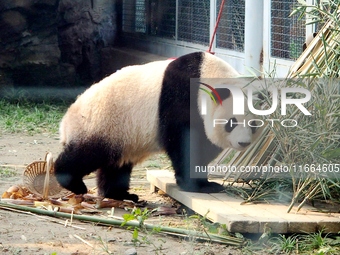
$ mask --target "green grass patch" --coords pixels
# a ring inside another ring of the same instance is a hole
[[[41,102],[37,103],[28,101],[24,101],[14,102],[3,99],[0,102],[0,127],[1,133],[26,133],[30,134],[45,133],[49,133],[54,134],[58,132],[59,123],[61,120],[68,106],[66,103],[58,102],[59,103],[51,102]]]
[[[0,178],[6,178],[13,177],[17,175],[17,172],[15,170],[5,167],[0,167]]]
[[[242,254],[252,255],[255,254],[298,254],[307,255],[311,254],[320,255],[333,255],[340,253],[340,245],[339,247],[340,238],[338,234],[325,234],[321,231],[316,233],[304,234],[287,234],[283,235],[281,234],[263,233],[259,239],[260,240],[249,240],[246,246],[242,248]]]

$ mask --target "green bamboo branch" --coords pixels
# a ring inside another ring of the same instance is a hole
[[[113,219],[108,219],[104,218],[85,215],[71,214],[60,212],[50,211],[37,208],[23,206],[7,203],[0,201],[0,209],[4,209],[9,208],[29,212],[37,214],[60,218],[72,219],[99,224],[114,226],[122,226],[123,222],[125,227],[140,227],[140,223],[136,221],[129,221],[127,222],[123,220]],[[244,239],[228,236],[223,236],[215,234],[204,232],[200,232],[192,230],[162,226],[144,223],[144,227],[148,230],[152,230],[156,229],[161,232],[167,234],[175,236],[189,236],[194,237],[201,241],[209,241],[226,245],[241,246],[245,243]]]

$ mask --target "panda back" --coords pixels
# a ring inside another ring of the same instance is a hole
[[[119,145],[123,150],[123,155],[127,158],[137,158],[136,161],[146,153],[159,150],[159,145],[157,140],[158,122],[158,107],[161,88],[165,69],[171,61],[166,60],[153,62],[143,65],[139,65],[126,67],[107,77],[101,81],[93,85],[77,98],[77,100],[70,106],[61,123],[60,128],[61,144],[67,144],[73,141],[97,139],[99,137],[110,143],[112,147]]]

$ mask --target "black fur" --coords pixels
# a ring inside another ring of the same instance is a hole
[[[137,202],[138,200],[138,196],[133,194],[128,194],[130,176],[132,168],[132,164],[127,164],[120,167],[115,164],[120,159],[122,150],[118,146],[114,148],[107,143],[102,138],[94,137],[85,141],[74,141],[67,145],[65,147],[56,160],[54,165],[56,177],[61,186],[77,194],[82,194],[87,193],[87,188],[83,181],[83,177],[88,174],[97,170],[97,181],[99,194],[105,197],[121,200],[128,199]]]
[[[138,203],[138,196],[135,194],[131,194],[128,192],[131,173],[133,166],[131,162],[120,167],[113,165],[109,165],[98,169],[97,174],[97,184],[99,188],[100,194],[101,195],[108,198],[113,198],[119,200],[131,200]]]
[[[165,72],[160,99],[159,112],[160,127],[159,128],[159,138],[170,158],[174,168],[176,181],[180,188],[187,191],[200,192],[215,192],[220,191],[224,188],[216,183],[207,181],[207,177],[199,178],[191,178],[190,173],[194,173],[194,166],[206,166],[220,153],[221,149],[209,141],[205,134],[204,125],[197,108],[197,100],[199,85],[198,81],[190,84],[190,78],[200,78],[200,71],[203,60],[203,53],[198,52],[186,55],[179,58],[170,63]],[[195,100],[190,100],[190,92],[192,95]]]

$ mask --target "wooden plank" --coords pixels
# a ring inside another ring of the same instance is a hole
[[[288,204],[277,203],[265,204],[242,204],[243,200],[229,195],[225,193],[217,193],[211,194],[187,192],[181,191],[176,184],[173,172],[165,170],[151,170],[147,172],[147,178],[151,185],[159,188],[178,201],[187,206],[202,216],[206,215],[210,221],[226,224],[228,231],[232,232],[251,233],[263,233],[265,228],[270,228],[272,233],[298,233],[315,232],[323,229],[328,233],[336,233],[340,231],[340,213],[325,214],[313,211],[313,207],[306,205],[297,213],[297,205],[292,209],[291,213],[287,213]]]
[[[267,209],[269,204],[255,204],[251,203],[247,204],[242,204],[243,200],[239,198],[232,197],[224,193],[220,193],[218,194],[213,194],[214,198],[222,202],[223,202],[223,206],[235,206],[238,210],[243,212],[245,214],[250,215],[258,221],[259,227],[259,232],[264,232],[264,228],[270,228],[272,232],[279,233],[283,233],[287,232],[288,223],[286,219],[279,214],[273,212]],[[240,224],[239,220],[235,220],[235,222],[231,227],[231,229],[239,228],[236,225]],[[237,231],[240,232],[240,230]]]
[[[211,194],[188,192],[181,191],[176,184],[172,173],[168,171],[162,171],[153,170],[151,171],[147,171],[147,180],[152,183],[152,185],[156,186],[167,194],[181,203],[187,206],[196,212],[202,215],[206,215],[208,219],[214,222],[218,222],[225,223],[228,227],[233,222],[239,221],[241,223],[237,225],[237,229],[244,230],[243,224],[247,224],[247,229],[251,230],[250,234],[254,232],[257,233],[258,231],[259,225],[257,221],[248,215],[243,215],[242,212],[235,208],[235,206],[227,206],[223,205],[223,202],[216,200]],[[232,231],[232,228],[227,230]],[[233,231],[234,232],[240,232],[238,231]]]

